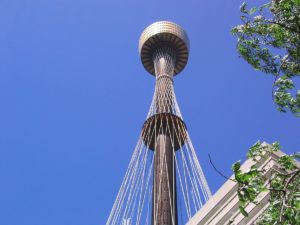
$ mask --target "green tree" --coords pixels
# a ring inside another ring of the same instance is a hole
[[[272,225],[276,224],[293,225],[300,224],[300,169],[296,164],[300,157],[300,153],[296,153],[289,155],[285,155],[279,158],[278,163],[280,167],[278,171],[273,171],[267,186],[266,184],[267,180],[265,179],[264,174],[266,171],[258,169],[256,165],[252,166],[249,171],[243,172],[240,170],[241,165],[239,161],[232,165],[232,169],[234,173],[235,179],[234,181],[238,183],[238,188],[237,192],[239,200],[239,205],[240,211],[244,216],[248,216],[245,207],[251,202],[257,204],[256,199],[259,193],[263,191],[270,191],[271,197],[269,201],[270,205],[257,221],[257,224],[262,225]],[[248,151],[247,158],[257,161],[262,157],[266,157],[273,152],[278,151],[280,147],[279,143],[275,142],[270,146],[264,145],[260,142],[256,142]]]
[[[300,117],[300,91],[295,86],[295,78],[300,76],[300,0],[272,0],[266,4],[248,9],[247,4],[243,3],[240,9],[242,14],[241,17],[243,24],[237,26],[232,29],[232,34],[237,37],[237,49],[240,56],[256,69],[265,73],[274,75],[273,92],[272,90],[273,99],[276,104],[279,111],[284,112],[289,110],[295,115]]]
[[[272,93],[274,102],[278,105],[277,109],[282,112],[290,111],[295,115],[300,117],[300,90],[297,89],[294,83],[295,79],[300,76],[300,0],[272,0],[266,4],[248,9],[246,3],[243,3],[240,9],[242,14],[241,17],[243,24],[237,26],[232,29],[233,35],[237,37],[237,49],[240,56],[256,69],[265,73],[274,75],[274,80]],[[240,207],[240,211],[244,216],[248,216],[245,207],[251,202],[257,204],[256,201],[258,194],[264,191],[270,191],[271,197],[269,201],[270,205],[257,221],[257,224],[266,225],[281,224],[288,225],[300,224],[300,167],[295,164],[299,163],[300,152],[289,155],[281,156],[278,162],[280,167],[278,171],[273,171],[267,186],[264,175],[265,171],[259,169],[254,165],[246,172],[241,171],[241,165],[239,161],[233,164],[232,168],[235,177],[234,181],[238,184],[238,195]],[[262,142],[256,142],[248,151],[247,158],[257,161],[261,157],[266,157],[281,148],[278,143],[274,143],[270,146],[262,145]]]

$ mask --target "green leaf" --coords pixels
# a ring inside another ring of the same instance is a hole
[[[251,146],[248,152],[247,157],[249,158],[253,158],[259,155],[261,148],[261,143],[262,142],[258,141],[253,145]]]
[[[240,212],[246,217],[248,217],[248,213],[246,211],[244,207],[240,206],[239,205]]]
[[[250,15],[254,14],[257,10],[257,9],[258,8],[254,7],[250,9],[249,13]]]
[[[242,55],[247,53],[247,49],[241,44],[238,44],[238,50],[240,53]]]
[[[280,150],[281,148],[280,143],[276,141],[277,142],[272,143],[272,151],[275,151],[273,152]]]
[[[231,29],[231,34],[234,34],[238,32],[238,29],[239,28],[235,27]]]
[[[235,174],[236,173],[239,171],[239,170],[241,166],[240,160],[238,161],[237,162],[233,164],[232,168]]]
[[[300,202],[299,200],[296,204],[297,211],[298,210],[300,210]]]
[[[230,220],[229,220],[227,225],[230,225],[234,223],[234,220],[232,219]]]
[[[272,3],[270,2],[265,4],[261,7],[260,8],[260,9],[269,8],[270,7]],[[299,0],[299,1],[300,1],[300,0]]]
[[[243,2],[240,7],[240,11],[243,13],[247,14],[249,12],[246,10],[247,4],[246,2]]]

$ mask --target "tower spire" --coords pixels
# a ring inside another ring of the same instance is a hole
[[[189,219],[211,195],[210,191],[190,139],[179,109],[173,87],[173,77],[182,71],[188,61],[189,45],[189,40],[184,30],[176,24],[168,21],[159,21],[146,28],[140,37],[139,50],[142,62],[146,70],[156,78],[155,92],[147,118],[143,126],[141,134],[126,175],[109,218],[106,224],[126,224],[177,225]],[[179,223],[178,211],[180,211],[181,219]]]

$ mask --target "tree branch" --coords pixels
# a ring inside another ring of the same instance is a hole
[[[235,180],[228,177],[218,170],[213,163],[211,158],[210,154],[208,154],[210,162],[210,163],[213,167],[216,172],[227,180],[232,180],[230,181],[237,182]]]
[[[299,174],[300,174],[300,169],[297,170],[290,173],[290,175],[292,175],[287,181],[286,186],[285,184],[285,189],[286,189],[290,182]]]
[[[279,222],[282,223],[283,216],[283,212],[285,208],[290,207],[291,207],[286,204],[286,198],[287,194],[286,189],[287,191],[288,186],[299,173],[300,175],[300,169],[293,171],[288,174],[292,176],[290,177],[289,177],[285,184],[283,189],[285,190],[284,192],[284,196],[283,194],[282,198],[280,211]]]
[[[281,27],[293,32],[294,32],[300,35],[300,33],[297,29],[290,27],[289,27],[284,24],[278,22],[272,21],[269,20],[268,22],[272,24],[275,24],[281,26]]]

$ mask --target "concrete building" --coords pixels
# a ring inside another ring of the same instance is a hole
[[[248,217],[244,217],[239,210],[239,205],[237,193],[237,189],[238,187],[236,183],[228,179],[223,185],[197,213],[190,220],[186,225],[226,225],[231,220],[235,221],[231,224],[238,225],[246,225],[255,224],[255,222],[268,206],[269,204],[270,192],[265,192],[261,193],[258,197],[259,204],[255,205],[256,204],[251,203],[245,208],[249,215]],[[273,153],[266,157],[262,158],[257,162],[255,162],[252,160],[247,160],[243,163],[241,167],[242,171],[248,171],[252,165],[256,164],[259,169],[265,169],[265,176],[267,179],[270,178],[272,170],[279,170],[278,164],[277,162],[279,158],[285,154],[279,151]],[[267,146],[269,144],[263,143]],[[235,178],[233,176],[231,178]],[[298,166],[300,167],[299,163]]]

